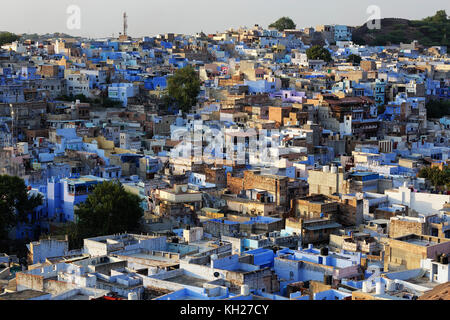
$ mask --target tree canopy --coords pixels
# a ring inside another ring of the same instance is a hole
[[[450,46],[450,40],[449,36],[450,32],[450,20],[447,16],[445,10],[438,10],[435,15],[419,20],[413,20],[386,18],[381,20],[382,28],[370,30],[364,25],[356,29],[353,33],[353,41],[358,44],[365,45],[369,45],[382,46],[390,44],[410,43],[416,39],[421,45],[428,46]]]
[[[348,58],[347,57],[347,62],[351,63],[355,65],[359,65],[360,64],[362,59],[361,56],[354,54],[350,54]]]
[[[177,105],[181,110],[185,112],[189,112],[192,107],[197,103],[197,97],[200,92],[200,81],[197,72],[190,66],[188,66],[177,70],[174,75],[168,78],[168,93],[171,99],[172,97]]]
[[[441,118],[445,116],[450,115],[450,101],[446,100],[430,100],[430,101],[426,103],[427,115],[428,118]]]
[[[17,35],[9,32],[0,32],[0,46],[4,45],[5,44],[11,43],[20,39],[20,36]]]
[[[315,45],[305,51],[309,60],[322,60],[326,62],[328,62],[332,61],[331,53],[325,48],[322,47],[318,45]]]
[[[274,28],[281,32],[287,29],[295,29],[296,27],[296,25],[291,18],[287,17],[282,17],[275,22],[269,25],[269,28]]]
[[[28,195],[28,191],[23,179],[15,176],[4,175],[0,175],[0,239],[7,239],[8,230],[19,222],[26,222],[28,214],[32,212],[32,210],[42,204],[42,197],[39,195]]]
[[[449,22],[448,21],[448,18],[445,10],[438,10],[434,16],[431,16],[423,19],[423,21],[428,22],[440,24]]]
[[[79,204],[75,211],[76,220],[69,233],[69,237],[72,242],[79,244],[84,238],[88,237],[118,233],[139,231],[140,225],[140,221],[144,212],[140,205],[141,199],[136,195],[126,191],[120,182],[112,181],[107,181],[96,186],[85,202]]]
[[[430,181],[433,186],[438,190],[444,190],[444,189],[448,190],[450,187],[450,168],[446,167],[442,170],[437,167],[425,167],[420,170],[419,175],[420,178],[424,178]]]

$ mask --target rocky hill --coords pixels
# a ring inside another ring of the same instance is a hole
[[[421,45],[428,46],[450,46],[449,35],[450,37],[450,22],[445,11],[442,10],[437,12],[435,16],[429,17],[422,20],[412,20],[393,18],[389,18],[381,19],[381,29],[369,30],[366,24],[355,29],[353,33],[353,41],[358,44],[373,45],[387,45],[403,43],[410,43],[417,39]]]

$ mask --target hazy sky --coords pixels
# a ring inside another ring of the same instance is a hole
[[[17,33],[43,33],[62,32],[74,35],[93,37],[117,36],[122,29],[122,15],[125,10],[129,17],[129,25],[128,34],[134,37],[170,32],[192,34],[202,31],[208,33],[225,30],[231,27],[250,26],[257,24],[266,27],[272,22],[283,16],[290,16],[299,28],[327,24],[363,25],[370,15],[365,10],[371,5],[379,6],[382,18],[395,17],[411,19],[419,19],[432,15],[438,10],[443,9],[450,15],[450,1],[446,0],[326,0],[213,0],[50,0],[0,0],[0,31],[9,31]],[[66,23],[70,15],[66,12],[69,5],[76,5],[81,9],[80,22],[80,29],[69,30]]]

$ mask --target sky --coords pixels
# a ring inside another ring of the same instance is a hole
[[[340,24],[359,26],[367,21],[373,12],[367,13],[367,8],[372,5],[379,6],[381,18],[392,18],[421,19],[435,14],[437,10],[445,10],[450,15],[450,1],[446,0],[320,0],[311,1],[297,0],[148,0],[17,0],[10,1],[2,0],[0,7],[0,31],[8,31],[16,33],[46,33],[61,32],[76,36],[90,37],[94,38],[116,36],[122,31],[122,21],[123,11],[128,13],[128,34],[133,37],[151,36],[164,33],[175,33],[194,34],[201,31],[208,33],[222,32],[230,28],[236,28],[258,24],[264,27],[284,16],[288,16],[297,24],[297,28],[312,27],[323,24]],[[74,5],[79,8],[79,15],[67,9]]]

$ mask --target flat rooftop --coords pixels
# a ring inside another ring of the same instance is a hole
[[[126,257],[135,258],[145,259],[145,264],[143,261],[143,264],[153,267],[166,267],[175,266],[179,263],[175,261],[164,257],[156,256],[143,253],[134,253],[132,254],[123,254],[117,255],[126,261]]]
[[[199,295],[198,296],[184,295],[185,296],[177,297],[176,301],[177,300],[186,300],[184,301],[189,300],[209,300],[209,298],[203,297]]]
[[[371,220],[368,222],[375,224],[387,224],[391,221],[390,220],[384,219],[373,219],[375,220]]]
[[[72,184],[83,184],[91,182],[91,183],[96,182],[101,182],[105,181],[105,179],[98,177],[90,175],[86,176],[84,176],[77,178],[66,178],[69,183]]]
[[[152,260],[160,262],[173,262],[173,259],[169,259],[164,257],[153,255],[145,253],[135,253],[131,254],[123,254],[125,257],[125,255],[131,257],[146,259]]]
[[[170,278],[164,280],[176,283],[183,285],[199,287],[202,288],[204,283],[210,282],[208,281],[203,279],[192,277],[183,274],[181,275]]]
[[[412,238],[414,239],[408,239],[404,240],[405,242],[421,246],[429,246],[436,245],[437,243],[437,242],[425,240],[420,239],[416,239]]]
[[[81,294],[77,294],[75,295],[70,297],[70,300],[88,300],[90,299],[89,296]]]
[[[367,176],[378,175],[378,173],[372,172],[352,172],[351,175],[354,176]]]
[[[40,297],[41,296],[48,295],[48,293],[29,289],[29,290],[18,291],[16,292],[8,293],[1,295],[0,296],[0,300],[26,300]]]
[[[450,239],[436,237],[425,235],[424,235],[411,234],[407,235],[395,238],[393,240],[404,242],[417,245],[420,246],[433,246],[441,243],[445,243],[450,242]]]

